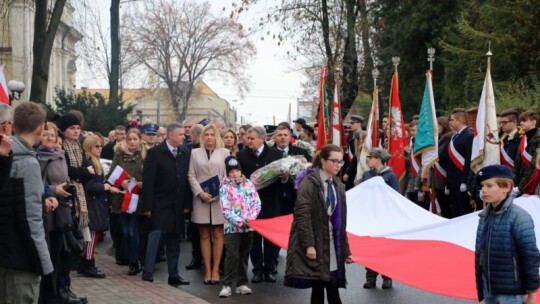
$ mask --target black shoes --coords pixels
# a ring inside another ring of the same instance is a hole
[[[83,260],[78,271],[78,273],[83,275],[87,277],[96,278],[105,278],[106,276],[100,269],[95,266],[95,261],[96,260],[93,259],[89,260]]]
[[[143,281],[152,282],[154,281],[153,276],[151,273],[148,273],[143,271],[142,275],[142,279]]]
[[[78,297],[71,291],[70,286],[66,286],[58,288],[58,292],[57,297],[58,303],[67,304],[84,304],[88,303],[88,302],[87,298],[82,297]]]
[[[252,282],[253,283],[258,283],[262,282],[263,278],[263,277],[262,273],[256,273],[253,275]]]
[[[369,279],[364,283],[363,288],[368,289],[370,289],[375,288],[376,284],[376,281],[372,279]]]
[[[168,280],[168,284],[173,286],[188,285],[190,284],[190,282],[183,279],[182,277],[178,276],[176,277],[169,277]]]
[[[129,264],[129,266],[128,275],[132,276],[136,275],[141,271],[141,267],[138,261],[131,261]]]
[[[186,270],[192,270],[200,268],[203,265],[201,261],[200,260],[192,259],[190,263],[190,264],[185,266]]]
[[[392,280],[390,279],[384,279],[382,284],[382,288],[384,289],[388,289],[392,288]]]
[[[276,282],[276,277],[271,273],[266,273],[264,276],[265,281],[268,282]]]

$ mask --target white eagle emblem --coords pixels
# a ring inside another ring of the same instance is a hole
[[[402,118],[401,110],[396,107],[392,107],[391,110],[391,136],[395,138],[399,138],[403,137],[402,130],[402,125],[401,116]]]

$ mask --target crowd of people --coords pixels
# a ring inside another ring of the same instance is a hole
[[[421,178],[419,165],[411,155],[418,123],[416,118],[407,125],[407,174],[400,180],[389,165],[388,140],[391,118],[383,115],[380,146],[362,152],[365,136],[363,116],[352,115],[346,127],[348,147],[327,145],[315,153],[316,127],[299,117],[292,126],[285,121],[276,126],[242,126],[237,130],[227,128],[221,120],[195,122],[192,118],[162,126],[154,123],[119,125],[106,136],[84,129],[84,116],[76,110],[61,114],[55,122],[47,122],[44,108],[34,102],[22,102],[13,111],[8,105],[0,104],[0,284],[0,298],[10,303],[88,303],[87,299],[75,294],[71,288],[70,270],[76,269],[79,274],[97,279],[107,276],[96,264],[94,256],[96,245],[108,233],[112,237],[117,265],[127,266],[126,273],[131,276],[140,275],[143,281],[152,282],[155,263],[167,260],[168,285],[177,286],[191,284],[179,275],[180,240],[187,234],[192,244],[192,260],[184,266],[186,270],[203,268],[203,284],[223,284],[219,297],[253,293],[248,283],[275,282],[280,248],[250,228],[249,221],[294,214],[284,277],[285,286],[312,289],[311,303],[324,303],[325,293],[329,303],[341,303],[338,289],[346,286],[345,264],[354,263],[346,233],[347,206],[345,191],[368,179],[379,176],[392,188],[423,208],[429,209],[432,199],[438,199],[443,217],[452,218],[486,207],[481,215],[477,244],[477,281],[480,299],[488,300],[501,294],[528,295],[527,303],[532,303],[538,284],[538,256],[531,217],[512,203],[513,196],[538,194],[540,177],[538,113],[505,110],[499,116],[501,165],[485,168],[476,177],[470,168],[473,133],[467,126],[467,111],[455,108],[448,117],[438,118],[439,142],[439,159],[427,178]],[[270,184],[258,189],[250,179],[253,172],[289,156],[302,157],[312,167],[292,177],[285,170]],[[485,271],[502,267],[488,258],[493,254],[505,255],[501,248],[514,253],[512,272],[517,278],[510,288],[496,275]],[[377,272],[367,268],[364,289],[376,288]],[[359,170],[360,153],[366,153],[367,171]],[[383,274],[382,289],[392,288],[392,279]],[[250,281],[247,273],[249,260],[253,271]]]

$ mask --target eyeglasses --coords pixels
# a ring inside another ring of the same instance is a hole
[[[96,145],[93,147],[100,149],[102,148],[102,145]]]
[[[327,161],[331,161],[332,162],[334,166],[340,166],[340,167],[344,165],[345,162],[343,160],[331,159],[327,159]]]

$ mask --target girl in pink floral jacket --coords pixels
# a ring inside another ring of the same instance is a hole
[[[242,176],[240,164],[235,156],[228,156],[225,161],[227,176],[222,180],[220,188],[220,201],[224,218],[224,234],[226,255],[225,260],[225,272],[222,280],[224,285],[219,295],[221,297],[229,297],[232,293],[231,287],[234,282],[237,294],[251,294],[251,290],[247,285],[247,269],[249,254],[251,247],[253,230],[248,225],[250,221],[256,219],[261,209],[261,202],[255,187],[250,180]]]

